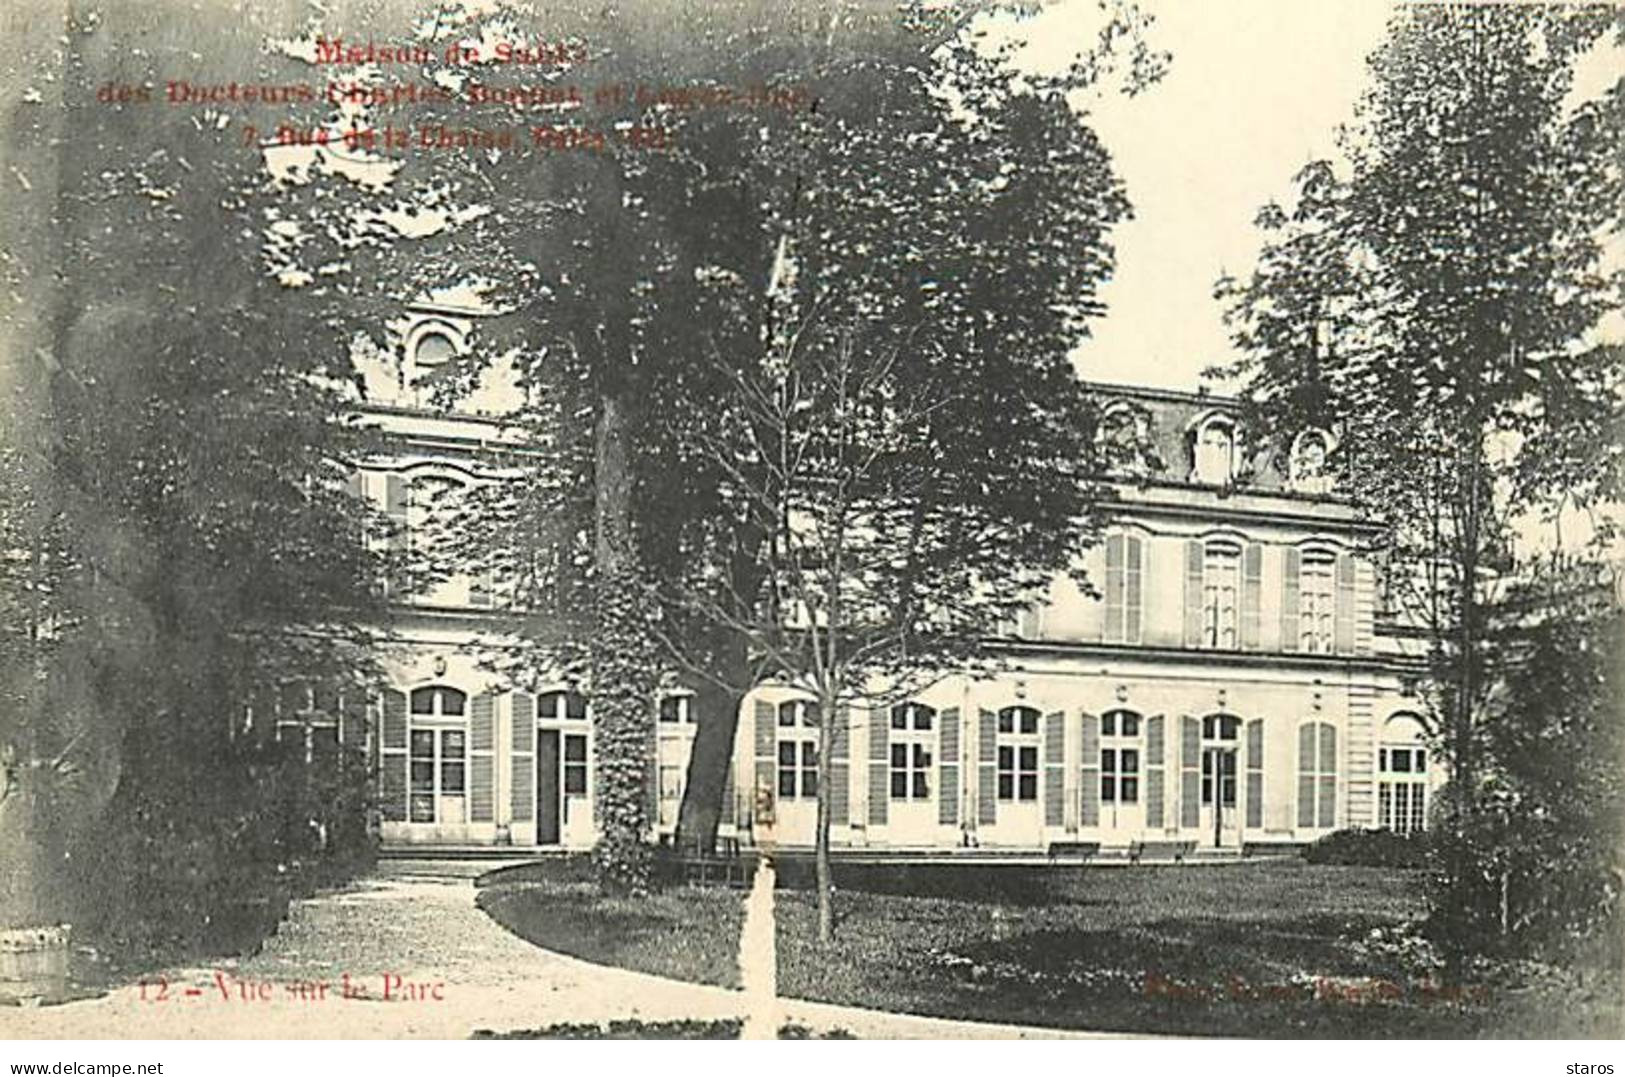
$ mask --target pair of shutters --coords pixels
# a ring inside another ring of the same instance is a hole
[[[777,797],[778,739],[777,708],[772,704],[758,699],[754,706],[753,744],[755,768],[755,798],[753,819],[764,823],[773,818]],[[840,705],[836,710],[835,723],[832,732],[828,772],[830,791],[831,827],[844,827],[850,822],[850,708]],[[796,741],[819,737],[817,728],[796,725]],[[730,784],[724,789],[724,812],[731,816],[732,789]]]
[[[1241,552],[1241,586],[1237,608],[1239,648],[1257,651],[1261,646],[1262,544],[1247,543]],[[1204,576],[1207,544],[1197,538],[1186,542],[1185,574],[1184,633],[1185,646],[1194,648],[1204,646]],[[1350,554],[1339,553],[1335,563],[1335,600],[1334,651],[1348,655],[1355,650],[1355,560]],[[1295,652],[1299,646],[1301,551],[1295,546],[1283,550],[1283,580],[1280,619],[1280,649]],[[1108,584],[1110,580],[1110,548],[1108,544]],[[1108,627],[1111,614],[1108,606]]]
[[[381,694],[381,729],[378,765],[381,818],[387,821],[402,822],[408,819],[408,736],[409,724],[406,693],[395,689],[385,689]],[[468,750],[468,820],[473,823],[494,821],[494,777],[495,697],[490,693],[482,693],[471,700],[470,708]]]
[[[956,706],[937,711],[936,722],[939,733],[935,780],[939,824],[954,825],[959,822],[960,776],[960,711]],[[873,826],[886,825],[889,817],[890,787],[890,719],[886,710],[878,708],[871,711],[868,761],[869,765],[867,823]]]
[[[1355,601],[1356,569],[1354,557],[1341,552],[1336,558],[1334,571],[1335,601],[1333,644],[1335,653],[1348,654],[1355,651]],[[1282,651],[1295,651],[1299,649],[1301,609],[1301,577],[1302,553],[1297,547],[1289,547],[1284,552],[1283,581],[1280,633]]]
[[[1052,712],[1042,718],[1040,772],[1042,776],[1043,819],[1046,826],[1063,826],[1065,810],[1064,765],[1064,712]],[[997,820],[998,796],[998,716],[993,710],[979,710],[978,735],[978,790],[977,825],[994,825]]]

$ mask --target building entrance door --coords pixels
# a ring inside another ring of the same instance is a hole
[[[560,731],[543,729],[537,732],[537,844],[542,845],[558,845],[561,839]]]

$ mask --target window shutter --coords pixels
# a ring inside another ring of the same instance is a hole
[[[1339,553],[1336,563],[1335,652],[1342,654],[1352,654],[1355,648],[1355,562],[1353,556],[1346,553]]]
[[[494,741],[495,729],[494,696],[490,693],[481,693],[473,698],[470,705],[469,768],[469,821],[476,823],[494,821]]]
[[[1082,756],[1080,798],[1081,826],[1085,828],[1098,827],[1100,823],[1100,717],[1086,712],[1082,717],[1081,751]]]
[[[1301,828],[1312,828],[1315,824],[1315,778],[1314,773],[1316,750],[1316,729],[1314,723],[1304,723],[1299,729],[1297,816],[1297,825]]]
[[[1245,827],[1253,829],[1263,827],[1263,777],[1264,723],[1260,718],[1247,722],[1246,735],[1246,792]]]
[[[1124,536],[1118,532],[1106,536],[1106,574],[1104,639],[1109,642],[1122,642],[1125,638]]]
[[[730,755],[725,771],[719,817],[719,823],[725,825],[735,825],[737,820],[736,805],[737,796],[734,760]]]
[[[1203,611],[1202,607],[1204,547],[1201,541],[1192,538],[1186,542],[1186,557],[1184,617],[1184,646],[1193,648],[1201,646]]]
[[[1319,735],[1319,796],[1318,825],[1323,828],[1335,827],[1336,787],[1336,756],[1336,730],[1330,723],[1321,723]]]
[[[1143,540],[1137,536],[1127,536],[1125,540],[1124,589],[1124,641],[1136,644],[1141,641],[1143,601]]]
[[[536,771],[534,758],[536,725],[534,696],[527,692],[514,692],[511,697],[512,717],[512,769],[510,813],[514,823],[533,821],[536,797],[535,784]]]
[[[1299,598],[1301,558],[1301,551],[1295,547],[1289,547],[1284,550],[1283,585],[1281,615],[1281,647],[1283,651],[1295,651],[1299,649],[1300,620]]]
[[[406,478],[397,474],[386,474],[385,479],[385,511],[389,520],[390,528],[386,543],[387,550],[392,562],[389,590],[398,592],[407,586],[407,560],[410,548],[409,515],[410,489]]]
[[[850,823],[850,815],[849,741],[850,719],[850,708],[842,704],[836,708],[832,733],[829,771],[831,826],[844,828]]]
[[[1258,650],[1260,646],[1261,627],[1260,620],[1262,565],[1262,546],[1257,543],[1247,543],[1243,556],[1243,573],[1240,618],[1240,639],[1242,650]]]
[[[1058,711],[1046,715],[1044,721],[1044,826],[1060,827],[1064,824],[1065,799],[1064,794],[1064,735],[1065,713]]]
[[[404,692],[387,688],[382,694],[382,713],[380,779],[380,805],[383,819],[390,821],[405,821],[407,817],[407,764],[408,760],[407,701]]]
[[[980,710],[979,715],[979,744],[978,807],[977,818],[978,824],[995,824],[997,815],[997,717],[994,711]]]
[[[1165,827],[1165,767],[1166,751],[1164,735],[1164,716],[1159,714],[1147,718],[1145,725],[1146,731],[1146,758],[1145,762],[1146,782],[1145,791],[1146,825],[1148,829],[1160,829]]]
[[[341,690],[338,708],[338,738],[341,746],[353,750],[364,749],[367,737],[367,718],[365,693],[358,687],[351,686]]]
[[[960,713],[958,708],[945,708],[939,714],[940,738],[938,764],[938,822],[945,825],[958,824],[960,791],[959,772],[960,744]]]
[[[885,707],[870,707],[869,763],[869,787],[868,824],[872,826],[885,825],[888,819],[890,793],[889,782],[889,738],[890,716]]]
[[[1188,715],[1181,718],[1181,768],[1180,827],[1193,830],[1199,826],[1200,788],[1200,724],[1197,718]]]
[[[753,790],[752,818],[761,823],[772,822],[776,791],[776,712],[773,705],[758,699],[754,705],[754,730],[755,786]]]

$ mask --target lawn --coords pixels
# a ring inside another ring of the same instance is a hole
[[[594,962],[677,979],[730,987],[738,987],[737,949],[743,917],[742,894],[733,890],[677,887],[642,898],[620,898],[601,895],[594,884],[566,873],[523,871],[484,876],[476,903],[495,921],[518,936],[544,948]]]
[[[815,942],[814,903],[803,864],[784,863],[777,905],[778,990],[788,996],[936,1016],[1097,1030],[1260,1037],[1618,1036],[1618,995],[1588,1000],[1566,985],[1561,991],[1476,984],[1457,994],[1440,987],[1392,951],[1360,945],[1373,929],[1389,929],[1422,913],[1415,873],[1389,869],[1313,866],[1292,860],[1189,867],[1031,868],[1006,865],[836,865],[838,937],[828,949]]]

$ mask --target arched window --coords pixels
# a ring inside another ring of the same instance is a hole
[[[1241,722],[1237,716],[1228,714],[1211,714],[1203,717],[1201,724],[1201,786],[1200,803],[1205,806],[1213,805],[1216,794],[1222,808],[1234,808],[1237,802],[1237,784],[1236,751]]]
[[[466,712],[467,695],[462,691],[453,687],[436,685],[414,689],[410,695],[410,709],[413,716],[432,717],[462,717]]]
[[[811,700],[794,699],[782,702],[777,709],[777,789],[780,799],[815,799],[817,795],[818,742],[816,732],[819,720],[816,706]]]
[[[1236,435],[1233,422],[1221,416],[1212,416],[1201,423],[1195,434],[1192,476],[1195,482],[1221,486],[1227,485],[1233,480]]]
[[[1299,626],[1298,647],[1305,653],[1331,654],[1335,647],[1336,601],[1336,553],[1328,549],[1313,547],[1301,551],[1298,581]]]
[[[1100,775],[1102,804],[1135,804],[1139,803],[1141,756],[1141,717],[1136,711],[1112,710],[1101,715]]]
[[[1329,435],[1318,429],[1310,429],[1300,432],[1293,443],[1289,463],[1289,480],[1294,488],[1305,492],[1316,493],[1328,492],[1330,488],[1329,460],[1332,444]]]
[[[458,353],[458,347],[450,336],[440,331],[431,331],[422,335],[417,339],[412,355],[412,361],[415,367],[420,373],[435,369],[454,359]]]
[[[1235,543],[1227,541],[1208,541],[1202,547],[1202,614],[1200,643],[1203,647],[1232,650],[1238,648],[1239,601],[1241,558],[1241,547]]]
[[[1299,828],[1332,829],[1335,825],[1337,774],[1337,732],[1333,725],[1319,720],[1302,723],[1299,729],[1298,805],[1297,824]]]
[[[917,702],[907,702],[892,707],[889,716],[888,748],[889,752],[889,782],[890,798],[894,800],[924,800],[930,797],[931,772],[936,742],[935,729],[937,714],[935,709]]]
[[[997,799],[1001,801],[1033,802],[1037,800],[1039,712],[1032,707],[1018,705],[1002,708],[997,715],[997,749],[996,753]]]
[[[539,720],[550,721],[585,721],[588,716],[588,702],[585,696],[574,690],[556,690],[539,695],[537,702],[537,716]]]
[[[1378,827],[1404,834],[1423,831],[1426,826],[1428,753],[1423,744],[1423,727],[1413,715],[1400,713],[1392,716],[1384,725],[1378,752]]]
[[[409,696],[410,721],[408,751],[409,798],[408,822],[433,823],[439,821],[462,822],[461,800],[466,790],[467,735],[466,730],[467,696],[462,690],[443,685],[431,685],[412,690]]]

